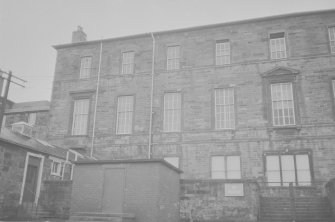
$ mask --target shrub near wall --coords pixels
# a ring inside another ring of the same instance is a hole
[[[222,180],[181,180],[181,200],[180,205],[181,221],[185,222],[192,221],[221,221],[225,220],[244,221],[257,221],[259,203],[258,186],[254,181],[241,181],[244,185],[244,196],[234,197],[229,197],[225,196],[225,182]]]
[[[41,206],[44,210],[49,212],[51,217],[62,218],[67,218],[69,217],[71,197],[72,187],[72,181],[68,180],[47,180],[42,183],[44,183],[44,187],[42,191],[41,190],[40,203]]]

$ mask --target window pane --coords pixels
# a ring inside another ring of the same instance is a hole
[[[73,117],[72,130],[72,135],[86,135],[87,133],[87,127],[89,108],[89,100],[87,99],[84,99],[80,100],[75,100],[74,103]]]
[[[164,160],[177,168],[179,168],[179,157],[164,157]]]
[[[224,89],[215,89],[215,128],[218,129],[234,129],[235,127],[235,121],[234,100],[234,89],[232,88],[228,88]]]
[[[132,132],[132,128],[133,108],[133,100],[134,100],[133,96],[122,96],[118,98],[117,117],[117,134],[129,134]]]
[[[170,46],[168,47],[167,48],[167,70],[170,70],[179,69],[180,51],[180,46]]]
[[[335,53],[335,27],[331,27],[328,29],[329,35],[330,45],[331,53]]]
[[[296,155],[297,174],[298,181],[298,185],[303,186],[307,186],[311,185],[311,179],[310,166],[309,159],[308,155]]]
[[[272,33],[274,34],[270,34],[270,45],[271,59],[279,59],[286,58],[286,45],[285,40],[284,33]]]
[[[282,157],[281,155],[281,160],[282,174],[283,184],[284,186],[288,186],[290,182],[291,182],[295,183],[296,179],[295,178],[295,173],[294,156],[292,155],[283,155]]]
[[[166,93],[164,96],[164,125],[163,127],[165,132],[179,132],[181,128],[181,94],[179,93]]]
[[[91,65],[92,61],[92,57],[82,57],[81,60],[80,75],[80,79],[84,78],[88,78],[90,77]]]
[[[135,53],[132,51],[128,52],[123,52],[122,55],[122,74],[133,74],[134,70],[134,57]]]
[[[230,64],[230,42],[226,40],[227,41],[217,41],[216,44],[216,65],[221,65]]]
[[[211,174],[213,179],[225,179],[225,157],[223,156],[213,156],[211,159]]]
[[[272,105],[273,125],[276,126],[282,126],[295,125],[294,103],[293,98],[292,83],[278,83],[276,84],[271,84],[271,95]]]
[[[240,157],[238,156],[227,156],[227,178],[230,179],[241,179]]]
[[[280,171],[279,156],[266,156],[266,171],[268,183],[269,186],[280,186],[281,184]]]

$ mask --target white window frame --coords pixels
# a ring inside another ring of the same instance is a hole
[[[128,96],[120,96],[118,97],[117,108],[117,117],[116,130],[116,134],[131,134],[132,132],[133,121],[134,103],[134,96],[130,95],[126,95]]]
[[[179,168],[180,162],[180,160],[178,156],[167,156],[163,158],[165,159],[164,160],[170,164],[177,168]]]
[[[122,74],[133,74],[134,72],[134,66],[135,52],[133,51],[129,51],[125,52],[122,52]]]
[[[72,122],[71,135],[76,136],[87,135],[88,129],[88,124],[90,108],[90,99],[86,98],[82,99],[75,99],[73,105]],[[81,103],[81,111],[79,107],[78,108],[80,102],[85,103],[83,102],[87,103],[83,105]],[[87,107],[83,107],[86,106],[87,104]]]
[[[293,83],[291,82],[283,82],[279,83],[274,83],[270,84],[271,96],[272,118],[273,126],[279,127],[292,126],[296,125],[295,110],[295,105],[293,87]],[[275,111],[280,109],[283,113],[281,117],[279,112],[279,110],[276,116]],[[277,97],[279,93],[281,98],[278,101]],[[284,94],[286,94],[288,98],[284,98]],[[281,108],[279,109],[275,109],[275,106]],[[290,91],[285,91],[284,88],[285,88]],[[292,113],[290,113],[290,108],[292,111]],[[289,115],[285,115],[285,112],[287,114]],[[292,119],[294,121],[291,121],[291,117]],[[278,122],[275,120],[278,119]],[[288,88],[285,86],[289,86]],[[278,88],[274,88],[277,87],[278,85]],[[277,90],[280,89],[279,91]],[[288,107],[291,106],[293,107]],[[281,123],[282,120],[282,125]]]
[[[335,26],[331,26],[333,27],[328,27],[329,40],[330,48],[331,53],[334,54],[335,52]]]
[[[219,40],[217,41],[216,42],[215,51],[216,57],[215,64],[219,66],[228,65],[231,63],[231,56],[230,41],[228,40]]]
[[[92,56],[84,56],[86,57],[81,57],[80,70],[80,74],[79,78],[81,79],[85,79],[90,77],[92,66]]]
[[[235,99],[235,95],[234,88],[229,87],[231,88],[222,88],[214,89],[214,97],[215,105],[214,103],[215,115],[215,129],[219,130],[226,129],[235,129]]]
[[[180,132],[181,130],[181,118],[182,120],[181,114],[182,116],[181,107],[181,93],[179,92],[170,92],[164,94],[164,110],[163,131],[166,132]]]
[[[241,161],[241,157],[238,155],[230,155],[224,156],[214,155],[216,156],[211,156],[211,178],[214,179],[241,179],[242,177]],[[239,162],[239,169],[235,169],[233,170],[229,169],[229,163],[232,158],[238,158]],[[235,176],[231,177],[232,173],[236,173],[237,171],[238,175],[237,177]],[[218,167],[214,165],[216,163],[220,163],[221,165],[222,166]],[[216,169],[219,168],[221,169]]]
[[[62,160],[52,157],[48,157],[52,160],[51,166],[51,170],[50,174],[54,176],[57,176],[62,177],[63,173],[62,167],[63,169],[64,165],[63,167],[64,164]],[[58,164],[56,170],[57,171],[54,171],[55,167],[54,169],[55,164]]]
[[[176,70],[180,69],[180,45],[170,45],[172,46],[167,46],[167,53],[166,51],[167,57],[167,70]]]
[[[270,53],[271,59],[275,60],[279,59],[283,59],[287,58],[287,52],[286,45],[285,34],[283,31],[283,37],[275,37],[271,37],[271,35],[279,35],[281,36],[281,33],[274,33],[270,34],[270,43],[269,41],[270,47]]]
[[[270,154],[265,156],[266,168],[266,174],[268,185],[269,186],[289,186],[290,182],[292,182],[294,187],[295,186],[311,186],[312,184],[312,172],[310,159],[310,155],[306,153],[301,153],[297,154]],[[268,162],[268,158],[270,157],[276,157],[278,160],[278,169],[273,170],[269,171],[268,168],[269,167]],[[307,159],[308,163],[308,169],[297,169],[300,167],[297,160],[299,156],[303,156],[309,158]],[[301,175],[302,171],[308,171],[309,173],[309,181],[299,181],[299,175]],[[289,164],[283,164],[283,157],[287,158],[288,157],[292,157],[293,161],[292,165],[294,169],[288,169]],[[273,172],[278,174],[279,176],[278,180],[274,181],[269,181],[269,176],[268,176],[270,172]],[[287,176],[288,175],[293,173],[294,179],[294,181],[287,180],[284,174],[285,172]]]

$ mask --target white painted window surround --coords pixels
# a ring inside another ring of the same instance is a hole
[[[41,160],[38,175],[37,181],[37,185],[36,190],[34,203],[37,204],[40,193],[43,170],[44,162],[44,157],[43,155],[27,152],[25,163],[24,171],[21,189],[20,198],[19,203],[22,204],[23,198],[24,189],[26,180],[28,165],[29,158],[30,156],[40,158]]]

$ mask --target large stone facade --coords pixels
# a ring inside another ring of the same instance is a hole
[[[155,40],[155,53],[153,95],[152,156],[158,158],[173,156],[179,157],[179,165],[183,172],[181,178],[185,180],[211,180],[211,157],[218,155],[222,156],[237,155],[241,158],[241,179],[236,181],[256,180],[262,186],[266,180],[265,159],[267,154],[305,154],[309,156],[312,182],[321,186],[335,175],[335,122],[334,99],[331,80],[335,78],[335,55],[331,53],[328,28],[335,25],[335,10],[329,11],[295,14],[177,30],[153,33]],[[49,141],[73,148],[80,148],[100,159],[147,158],[149,150],[150,100],[153,40],[149,34],[55,46],[58,51],[50,112]],[[292,82],[294,98],[295,124],[289,127],[273,127],[272,118],[270,84],[274,82]],[[215,129],[214,89],[227,87],[234,88],[235,128],[230,130],[219,130]],[[163,129],[164,107],[163,99],[166,92],[180,92],[182,96],[181,109],[181,132],[166,133]],[[117,98],[123,95],[133,95],[135,99],[134,105],[132,134],[116,135],[117,107]],[[90,107],[87,135],[81,136],[71,136],[73,101],[79,97],[90,98]],[[285,32],[287,59],[271,59],[269,46],[270,33]],[[229,38],[231,63],[223,66],[215,66],[215,41]],[[166,71],[166,48],[172,45],[180,45],[180,70]],[[122,52],[135,51],[135,74],[121,74]],[[92,56],[92,66],[90,78],[79,79],[80,67],[80,57]],[[251,202],[247,197],[240,204],[246,207],[248,203],[257,203],[257,194]],[[97,82],[100,62],[100,80],[97,98]],[[223,214],[217,213],[214,217],[218,221]],[[248,219],[254,219],[256,215],[248,215]],[[95,102],[96,104],[96,119],[94,120]],[[101,62],[99,54],[102,45]]]

